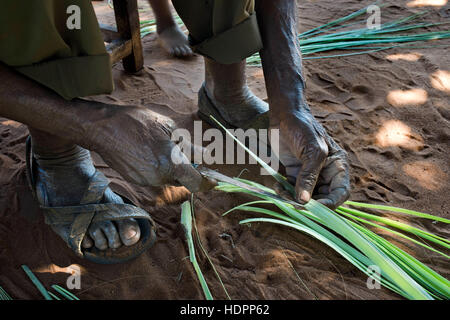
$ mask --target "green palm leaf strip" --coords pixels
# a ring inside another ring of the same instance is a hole
[[[412,210],[383,205],[371,204],[364,203],[352,201],[346,201],[345,204],[351,206],[365,208],[374,209],[393,212],[406,214],[411,215],[418,217],[446,223],[449,224],[450,220],[445,218],[440,217]]]
[[[0,286],[0,300],[12,300],[12,299],[6,291]]]
[[[191,196],[191,209],[192,217],[194,228],[198,243],[202,251],[207,259],[215,274],[228,300],[231,300],[231,298],[214,264],[210,258],[206,250],[203,246],[197,226],[196,221],[194,207],[194,193],[192,193]]]
[[[440,245],[450,250],[450,241],[442,237],[438,236],[434,234],[418,228],[409,225],[405,223],[399,222],[388,218],[382,217],[367,213],[357,210],[344,207],[339,207],[340,211],[352,214],[352,215],[357,216],[379,222],[389,226],[394,227],[403,231],[411,233],[428,240]]]
[[[192,236],[192,221],[191,206],[189,201],[185,201],[182,205],[181,218],[181,223],[183,227],[187,241],[189,253],[189,257],[192,264],[197,275],[203,291],[206,299],[209,300],[213,300],[213,298],[206,281],[201,270],[196,257],[195,252],[194,244]]]
[[[450,256],[432,247],[427,245],[424,243],[420,241],[418,241],[402,233],[380,225],[365,219],[353,215],[341,210],[342,209],[338,208],[335,210],[340,214],[357,221],[362,222],[365,224],[387,231],[395,235],[403,238],[423,247],[427,249],[437,253],[443,256],[448,259],[450,259]]]
[[[51,287],[58,293],[62,296],[68,300],[80,300],[79,298],[69,291],[58,285],[52,285]]]
[[[330,216],[326,215],[326,220],[315,214],[316,209],[304,210],[295,209],[290,205],[274,200],[269,197],[250,192],[244,189],[223,183],[219,183],[217,189],[227,192],[241,192],[267,199],[260,201],[255,201],[238,206],[226,212],[225,215],[235,210],[239,210],[264,214],[278,219],[277,223],[293,228],[306,233],[312,236],[328,245],[340,254],[368,276],[373,276],[369,271],[369,266],[376,265],[381,268],[382,272],[381,284],[399,294],[410,299],[416,299],[398,285],[395,278],[385,272],[386,268],[370,259],[364,254],[359,244],[352,246],[318,224],[324,225],[338,234],[348,240],[348,238],[334,228],[325,225]],[[382,258],[388,263],[392,263],[403,269],[405,273],[414,278],[414,281],[423,285],[430,298],[441,298],[448,299],[450,296],[449,290],[450,286],[447,280],[406,253],[386,240],[374,234],[369,234],[372,244],[390,258]],[[281,214],[271,210],[252,206],[256,204],[273,204],[283,211],[286,215]],[[370,231],[355,224],[351,220],[346,220],[346,222],[361,231],[363,236]],[[264,220],[259,221],[246,219],[241,223],[262,222],[275,222],[272,220],[268,221]],[[398,256],[402,257],[399,261]],[[387,251],[386,247],[391,250]],[[406,259],[406,263],[402,261]]]
[[[53,293],[50,291],[48,291],[49,295],[55,300],[63,300],[61,298],[57,296]]]
[[[24,265],[22,265],[22,268],[29,278],[46,300],[52,300],[52,298],[48,292],[43,285],[29,268],[28,266]]]

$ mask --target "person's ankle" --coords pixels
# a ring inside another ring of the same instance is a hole
[[[224,105],[239,105],[245,103],[248,99],[248,98],[252,93],[247,85],[237,87],[233,86],[223,86],[223,88],[219,88],[205,83],[206,91],[209,97],[214,103],[218,103]]]
[[[215,102],[226,105],[238,105],[244,103],[252,95],[250,90],[247,85],[246,78],[246,64],[245,60],[235,63],[227,65],[221,64],[209,58],[205,58],[205,87],[210,98]]]
[[[177,27],[177,25],[173,19],[165,19],[157,22],[157,34],[160,34],[166,30],[172,28]]]
[[[33,152],[36,155],[43,158],[52,158],[60,156],[58,155],[69,153],[73,151],[77,146],[72,142],[63,138],[29,127]]]

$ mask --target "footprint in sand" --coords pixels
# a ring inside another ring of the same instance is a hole
[[[377,107],[381,102],[379,98],[381,96],[375,90],[367,86],[363,85],[355,85],[351,90],[351,97],[344,104],[353,111],[357,111],[368,112],[377,109]]]
[[[334,79],[332,75],[318,72],[312,74],[310,78],[312,83],[312,99],[319,102],[322,102],[329,106],[331,105],[329,113],[340,113],[345,115],[349,115],[349,109],[353,112],[368,112],[376,109],[382,102],[380,98],[382,94],[374,89],[367,85],[359,84],[352,87],[350,83],[344,83],[339,79]]]

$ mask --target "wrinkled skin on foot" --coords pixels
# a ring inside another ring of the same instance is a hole
[[[52,207],[79,205],[89,182],[90,177],[96,172],[89,151],[78,146],[74,145],[69,145],[66,151],[55,153],[34,154],[37,166],[36,185],[36,196],[41,204]],[[140,237],[140,230],[137,221],[133,219],[126,219],[113,222],[109,221],[100,223],[93,224],[89,227],[88,232],[82,243],[83,248],[89,248],[95,245],[98,249],[103,250],[109,248],[113,249],[118,248],[123,245],[130,246],[138,242]],[[110,188],[107,188],[101,201],[103,203],[123,203],[122,198],[114,193]],[[69,237],[71,225],[53,225],[52,228],[57,234],[67,242]],[[43,136],[46,136],[46,141],[49,141],[47,134],[37,132],[36,130],[31,130],[36,138],[33,144],[36,149],[41,150],[46,147],[37,145],[43,140]]]
[[[203,178],[189,163],[181,151],[171,140],[171,132],[175,127],[174,122],[143,107],[131,106],[121,106],[77,99],[66,101],[52,91],[21,75],[0,63],[0,116],[26,124],[29,128],[33,139],[33,150],[41,154],[49,153],[48,146],[53,146],[50,154],[58,154],[69,150],[68,145],[77,145],[89,150],[96,151],[110,167],[123,176],[127,181],[144,186],[156,186],[166,184],[183,185],[192,192],[205,191],[215,186],[215,182]],[[111,248],[118,246],[117,235],[125,245],[130,245],[139,241],[140,231],[135,221],[130,219],[121,224],[109,223],[91,227],[89,231],[90,237],[83,242],[84,247],[95,245],[100,249],[105,248],[105,242]],[[48,174],[49,187],[54,186],[59,195],[53,199],[65,198],[61,205],[78,205],[76,195],[84,191],[88,179],[93,172],[89,164],[85,171],[72,174],[80,181],[72,183],[70,189],[77,185],[81,190],[67,190],[66,175],[52,174],[45,168],[43,175]],[[106,191],[104,201],[121,202],[113,192]],[[56,230],[61,236],[66,237],[67,230]],[[75,202],[66,202],[68,195],[75,196],[70,200]],[[35,145],[39,139],[43,143]]]
[[[205,88],[206,94],[225,121],[237,128],[245,128],[258,117],[261,116],[269,110],[268,104],[260,99],[252,93],[247,84],[246,77],[246,61],[227,65],[220,64],[208,58],[204,58],[205,66]],[[202,111],[201,106],[199,100],[199,110]]]
[[[174,25],[169,27],[158,33],[158,40],[160,44],[165,50],[166,52],[175,57],[189,57],[193,55],[193,52],[190,46],[187,38],[181,29],[176,25]]]
[[[45,169],[40,165],[36,181],[38,197],[42,198],[44,189],[48,207],[61,206],[78,205],[90,176],[96,171],[90,158],[85,160],[80,164],[67,166],[63,163],[59,164],[56,171],[54,168]],[[114,222],[109,221],[101,223],[93,224],[88,228],[88,233],[83,240],[82,244],[83,248],[89,248],[95,245],[99,250],[113,249],[118,248],[123,245],[129,246],[138,242],[140,237],[140,230],[137,222],[133,219],[128,219]],[[122,198],[114,193],[108,188],[105,193],[102,202],[107,203],[123,203]],[[70,225],[59,225],[51,228],[62,238],[67,242],[70,232]]]
[[[114,249],[121,247],[122,245],[129,246],[136,244],[139,240],[141,234],[139,226],[136,220],[131,218],[112,222],[108,221],[91,225],[88,230],[88,235],[86,235],[82,242],[82,248],[90,248],[94,246],[100,250],[105,250],[109,248]],[[104,196],[104,202],[123,203],[122,198],[114,193],[108,188]]]
[[[168,0],[148,0],[151,6],[156,19],[158,39],[160,45],[164,48],[166,52],[173,56],[182,58],[183,57],[188,57],[194,55],[191,49],[187,38],[174,19]]]
[[[107,122],[101,121],[91,133],[91,137],[101,138],[103,140],[93,147],[109,165],[124,176],[128,181],[141,185],[183,184],[192,191],[200,191],[207,190],[215,185],[212,181],[204,179],[189,163],[179,149],[170,139],[171,133],[175,126],[172,120],[140,107],[120,108]],[[38,160],[39,171],[37,184],[40,190],[45,190],[45,195],[41,195],[46,201],[49,206],[58,206],[79,205],[89,179],[95,171],[89,152],[81,147],[73,146],[68,152],[57,154],[56,159],[46,160],[47,155]],[[133,218],[119,221],[110,221],[93,224],[89,227],[87,236],[83,239],[82,248],[89,248],[94,246],[100,250],[115,249],[123,245],[130,246],[138,242],[140,237],[140,229],[137,222]],[[108,187],[101,202],[108,203],[123,203],[122,198],[114,193]],[[53,230],[63,238],[67,240],[70,230],[70,225],[53,227]]]

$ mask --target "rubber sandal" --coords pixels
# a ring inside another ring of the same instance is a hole
[[[63,239],[76,255],[80,257],[99,264],[111,264],[122,263],[134,259],[140,255],[154,244],[156,240],[156,225],[148,213],[144,210],[133,205],[129,200],[122,196],[125,204],[113,203],[100,203],[107,188],[109,183],[108,179],[98,169],[91,177],[81,202],[76,206],[52,207],[47,206],[46,203],[39,203],[36,191],[36,169],[37,164],[32,152],[31,143],[31,137],[28,137],[26,144],[26,170],[28,183],[34,197],[38,203],[45,216],[45,223],[51,226],[62,225],[70,225],[70,233],[68,239]],[[116,249],[112,249],[100,250],[94,247],[85,250],[81,246],[82,241],[89,227],[93,223],[107,221],[116,221],[130,218],[136,219],[141,231],[141,236],[139,242],[131,246],[122,246]]]
[[[205,121],[214,127],[218,127],[216,123],[210,118],[210,114],[221,123],[225,127],[228,129],[234,129],[241,128],[245,130],[251,128],[258,130],[259,129],[269,129],[269,118],[268,111],[258,114],[251,119],[247,120],[242,123],[236,124],[232,124],[225,120],[220,111],[214,104],[208,96],[204,82],[198,93],[198,115],[201,119]]]

